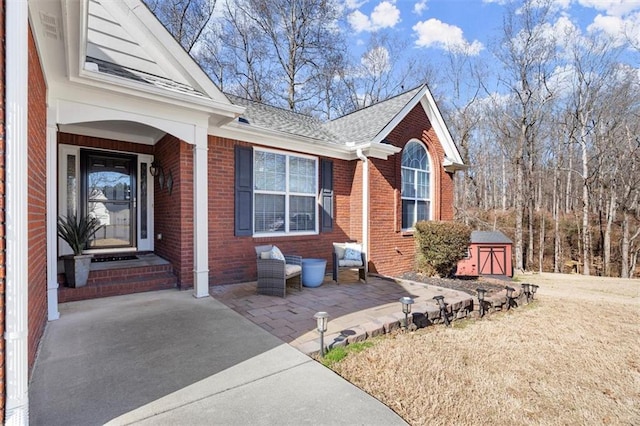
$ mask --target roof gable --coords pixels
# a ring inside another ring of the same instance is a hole
[[[325,123],[325,127],[332,132],[341,136],[345,143],[356,145],[373,142],[383,131],[403,110],[421,90],[422,86],[391,98]]]
[[[228,100],[143,3],[139,0],[86,0],[85,9],[80,16],[84,18],[79,42],[81,71],[98,72],[125,79],[134,84],[139,83],[153,88],[206,98],[223,103],[230,104]]]

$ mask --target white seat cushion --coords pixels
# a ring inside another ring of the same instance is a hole
[[[301,267],[300,265],[296,265],[286,264],[285,267],[285,275],[288,276],[301,272]]]
[[[363,265],[361,260],[350,260],[344,259],[338,261],[338,265],[341,267],[362,267]]]

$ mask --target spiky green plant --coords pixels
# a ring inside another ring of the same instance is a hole
[[[61,238],[70,246],[76,256],[82,254],[82,252],[89,240],[102,226],[97,218],[88,216],[80,217],[74,214],[69,214],[71,215],[58,217],[57,228],[57,235]]]

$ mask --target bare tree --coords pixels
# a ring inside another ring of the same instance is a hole
[[[144,0],[148,7],[160,20],[187,52],[191,53],[205,31],[213,15],[217,0]]]
[[[517,10],[514,4],[508,8],[504,19],[503,32],[499,47],[495,51],[496,56],[502,64],[504,71],[501,81],[511,94],[512,104],[504,116],[515,131],[513,141],[515,148],[514,156],[510,158],[515,166],[516,181],[515,186],[515,268],[523,270],[525,266],[523,253],[524,243],[524,235],[523,228],[525,211],[529,210],[529,221],[533,220],[530,207],[531,194],[527,179],[532,176],[539,129],[543,120],[547,103],[551,101],[553,94],[547,84],[555,63],[555,41],[550,37],[546,23],[551,20],[551,1],[527,0]]]

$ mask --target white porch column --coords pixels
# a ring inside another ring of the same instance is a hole
[[[206,128],[196,126],[195,131],[194,162],[194,298],[209,297],[208,236],[208,152],[207,133]]]
[[[362,162],[362,243],[364,252],[367,254],[367,261],[369,261],[369,160],[359,147],[355,153]],[[365,274],[368,274],[368,265],[365,264]]]
[[[47,156],[46,187],[47,193],[46,197],[47,215],[46,221],[47,245],[47,287],[48,321],[58,320],[60,316],[58,309],[58,292],[57,269],[57,221],[57,199],[57,127],[55,119],[55,110],[48,109],[47,120],[47,131],[46,135],[47,143]]]
[[[5,55],[6,125],[5,182],[6,211],[5,234],[6,245],[5,318],[5,364],[6,404],[3,421],[8,425],[28,425],[28,263],[28,219],[27,215],[28,173],[28,7],[27,1],[7,1],[5,5],[6,50]]]

